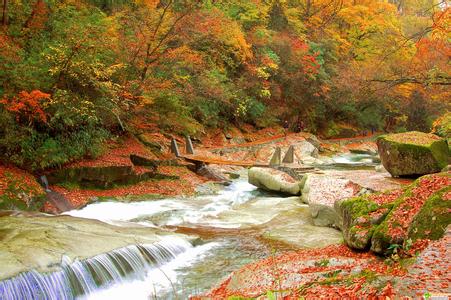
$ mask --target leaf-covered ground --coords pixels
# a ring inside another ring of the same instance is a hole
[[[38,198],[43,198],[45,194],[44,190],[33,175],[16,167],[1,165],[0,163],[0,207],[9,208],[9,205],[5,202],[22,202],[21,207],[30,207],[31,203]]]
[[[75,207],[79,207],[89,202],[90,199],[94,197],[122,197],[140,195],[164,195],[168,196],[181,195],[189,195],[194,193],[196,186],[206,181],[206,179],[190,171],[184,167],[172,167],[166,166],[164,167],[159,167],[158,171],[163,174],[179,176],[181,179],[173,180],[154,180],[144,181],[137,184],[118,187],[106,190],[82,189],[76,187],[74,188],[69,188],[58,186],[50,186],[51,189],[64,195],[71,203]]]
[[[303,297],[307,299],[369,299],[390,299],[408,296],[416,298],[429,294],[450,293],[449,283],[451,278],[451,265],[449,261],[451,237],[449,232],[442,240],[432,242],[424,240],[414,244],[409,252],[413,257],[398,261],[382,258],[369,253],[354,252],[344,245],[335,245],[320,249],[309,249],[286,253],[268,258],[248,265],[233,273],[216,287],[206,294],[193,297],[191,299],[226,299],[233,296],[246,298],[271,299],[271,295],[278,294],[283,299],[299,299]],[[414,253],[421,253],[417,258]]]
[[[103,155],[95,159],[86,159],[82,160],[72,163],[66,165],[65,167],[95,167],[118,166],[127,166],[132,165],[130,158],[130,154],[134,154],[139,155],[150,158],[156,158],[156,156],[147,148],[133,137],[127,137],[122,139],[116,140],[109,140],[106,145],[106,149]]]

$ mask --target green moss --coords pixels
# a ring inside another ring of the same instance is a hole
[[[377,142],[382,162],[384,166],[393,176],[414,175],[420,175],[438,172],[448,164],[449,156],[449,149],[446,141],[434,135],[418,132],[408,132],[410,133],[388,135],[380,136]]]
[[[352,198],[345,200],[342,204],[343,209],[351,213],[351,217],[354,219],[368,214],[369,213],[378,209],[380,207],[374,202],[370,201],[368,195]]]
[[[341,203],[341,209],[343,216],[343,234],[348,245],[353,248],[362,250],[369,248],[371,239],[375,230],[377,225],[384,220],[386,216],[393,206],[393,203],[388,203],[380,205],[370,199],[370,195],[366,195],[346,200]],[[370,213],[386,208],[386,213],[381,212],[382,216],[378,217],[370,216]]]
[[[451,192],[451,186],[449,186],[435,193],[426,201],[421,210],[415,217],[410,227],[408,236],[414,241],[417,239],[424,239],[424,238],[436,240],[442,237],[445,231],[447,226],[451,223],[451,219],[449,215],[449,211],[451,208],[451,201],[442,199],[447,192]]]
[[[443,195],[451,190],[450,185],[436,192],[427,199],[421,209],[414,218],[408,229],[407,235],[407,239],[415,240],[421,238],[437,239],[441,237],[446,229],[447,225],[451,223],[448,211],[451,207],[451,201],[447,201],[443,200]],[[375,228],[372,238],[372,245],[371,249],[376,252],[387,254],[387,250],[391,245],[396,244],[402,245],[404,240],[396,239],[389,234],[389,224],[391,223],[394,228],[399,224],[393,218],[393,213],[408,197],[413,196],[413,190],[418,186],[420,181],[426,177],[421,177],[411,184],[404,194],[393,203],[393,207],[383,222]],[[448,174],[443,174],[443,176],[451,176]]]
[[[447,166],[450,161],[450,155],[448,143],[444,141],[440,141],[432,144],[430,148],[432,153],[438,164],[440,169],[441,169]]]

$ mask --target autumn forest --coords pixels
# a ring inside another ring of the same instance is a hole
[[[165,1],[143,0],[128,1],[120,0],[3,0],[0,60],[0,150],[16,165],[37,169],[56,166],[86,156],[94,156],[104,140],[112,135],[153,124],[166,131],[194,135],[209,129],[249,123],[260,128],[269,127],[288,120],[293,130],[301,120],[303,128],[326,137],[337,136],[349,127],[369,131],[431,130],[432,123],[449,105],[449,32],[450,12],[445,3],[430,0],[401,0],[394,3],[371,0],[291,0]]]
[[[0,0],[0,300],[130,300],[371,299],[448,299],[451,294],[451,64],[451,9],[449,0]]]

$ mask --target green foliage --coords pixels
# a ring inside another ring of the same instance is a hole
[[[382,128],[384,119],[383,111],[381,111],[380,107],[376,106],[370,106],[363,108],[358,115],[358,122],[363,128],[380,130]]]
[[[40,210],[43,206],[47,199],[46,198],[45,194],[37,190],[36,187],[37,183],[35,181],[35,185],[24,184],[24,178],[17,178],[16,175],[7,171],[1,181],[6,181],[6,187],[3,192],[0,196],[0,209],[5,210],[28,210],[33,211]]]
[[[65,118],[65,122],[59,123],[56,115],[48,124],[56,124],[51,127],[44,127],[40,126],[35,128],[25,127],[16,123],[14,117],[8,112],[0,108],[0,150],[4,155],[2,160],[30,169],[37,170],[45,168],[58,166],[71,161],[85,157],[95,157],[101,152],[102,144],[109,135],[105,129],[92,126],[83,126],[83,124],[69,124]]]
[[[439,136],[447,138],[451,138],[451,113],[449,112],[448,112],[433,122],[433,133],[437,134]]]
[[[11,161],[22,167],[30,168],[36,170],[60,166],[71,161],[85,157],[89,157],[94,158],[101,154],[103,149],[102,145],[108,136],[108,132],[103,129],[87,128],[73,132],[68,132],[53,137],[46,133],[39,133],[33,130],[30,135],[22,138],[20,142],[20,152],[16,153],[8,153]]]

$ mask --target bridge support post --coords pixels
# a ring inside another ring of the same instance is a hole
[[[185,146],[187,155],[188,154],[194,154],[194,149],[191,139],[189,135],[188,134],[185,138],[186,145]]]
[[[281,163],[281,149],[280,147],[276,147],[275,151],[269,163],[270,166],[279,166]]]
[[[295,146],[291,145],[285,155],[282,161],[282,163],[294,163],[294,147]]]
[[[180,157],[181,156],[179,151],[177,142],[176,142],[175,138],[172,138],[171,141],[171,153],[174,153],[176,157]]]

